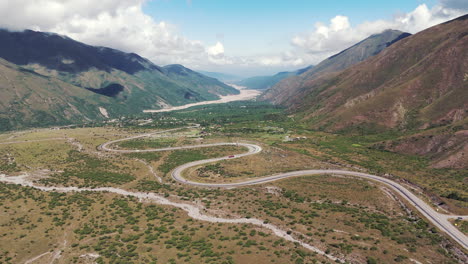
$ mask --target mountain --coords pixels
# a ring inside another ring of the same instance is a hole
[[[390,46],[398,41],[412,35],[396,30],[385,30],[384,32],[370,36],[362,41],[343,51],[326,59],[315,66],[305,70],[304,72],[300,72],[295,76],[285,79],[279,82],[264,93],[261,98],[277,103],[281,103],[291,96],[298,92],[306,83],[318,77],[323,74],[337,72],[347,68],[381,52],[384,49]]]
[[[30,90],[29,82],[34,78],[50,80],[54,83],[60,83],[53,92],[46,87],[39,87],[35,84],[35,93],[46,92],[51,98],[61,98],[60,101],[66,102],[68,93],[60,90],[60,88],[67,89],[73,86],[73,91],[88,98],[94,94],[93,101],[89,103],[105,106],[110,117],[122,114],[138,113],[146,109],[157,109],[170,105],[181,105],[201,101],[218,99],[219,95],[238,94],[238,90],[217,80],[198,73],[179,65],[172,65],[161,67],[134,53],[127,53],[110,48],[90,46],[67,37],[52,33],[39,32],[28,30],[21,32],[12,32],[5,30],[0,30],[0,58],[4,59],[1,66],[20,71],[14,76],[22,76],[28,72],[28,82],[21,80],[12,80],[19,95]],[[69,121],[93,119],[94,115],[87,115],[85,110],[79,107],[89,104],[85,102],[80,106],[74,104],[74,99],[70,98],[70,104],[76,107],[77,113],[82,113],[81,118],[68,118]],[[13,99],[5,95],[7,90],[0,90],[1,105],[10,105]],[[42,108],[33,101],[25,101],[29,103],[26,108],[31,110]],[[17,126],[22,122],[11,121],[11,126]],[[100,113],[99,107],[95,107],[92,113]],[[0,85],[5,86],[11,85],[4,80]],[[37,81],[38,84],[48,83],[45,81]],[[38,120],[29,124],[37,124]],[[65,119],[69,115],[63,114]],[[26,120],[23,125],[28,125]],[[5,116],[5,112],[0,113]]]
[[[310,66],[305,68],[290,72],[280,72],[272,76],[258,76],[247,78],[237,82],[235,83],[238,85],[247,87],[248,89],[263,90],[269,89],[282,80],[287,78],[291,76],[294,76],[299,75],[307,71],[313,67],[314,66]]]
[[[231,83],[236,82],[242,79],[242,77],[230,74],[217,72],[202,71],[198,71],[198,72],[203,74],[203,75],[217,79],[223,82],[226,82]]]
[[[432,160],[431,166],[438,168],[448,167],[453,168],[466,168],[468,142],[468,14],[453,20],[430,28],[395,43],[378,54],[341,72],[321,75],[313,79],[306,79],[291,95],[275,98],[275,102],[286,106],[299,117],[309,123],[312,128],[345,133],[360,133],[365,134],[393,130],[402,130],[409,135],[399,138],[391,139],[376,146],[390,151],[425,156]]]
[[[460,18],[425,30],[417,34],[398,41],[378,54],[341,72],[322,75],[313,79],[306,79],[290,96],[274,98],[274,102],[284,104],[294,111],[304,113],[305,119],[314,119],[316,126],[320,126],[333,130],[338,130],[354,126],[367,125],[382,129],[395,128],[419,128],[447,124],[464,118],[468,105],[468,15]]]

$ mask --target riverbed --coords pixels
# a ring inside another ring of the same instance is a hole
[[[145,110],[142,112],[147,113],[169,112],[171,111],[180,110],[188,108],[195,106],[213,104],[226,103],[234,101],[249,100],[256,98],[261,92],[257,90],[242,89],[244,88],[242,87],[229,84],[240,91],[240,93],[236,95],[219,96],[221,97],[219,100],[207,101],[200,102],[188,104],[180,106],[177,106],[166,108],[155,110]]]

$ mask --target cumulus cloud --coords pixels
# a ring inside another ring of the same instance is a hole
[[[29,29],[59,33],[88,44],[111,47],[128,52],[134,52],[150,59],[158,64],[167,64],[172,63],[191,64],[195,61],[208,63],[210,54],[206,52],[205,45],[200,41],[192,40],[178,34],[176,27],[163,21],[158,22],[143,12],[142,5],[148,0],[38,0],[34,1],[26,0],[0,0],[0,27],[16,30]]]
[[[212,56],[217,56],[224,55],[224,45],[220,42],[219,41],[213,46],[211,46],[207,48],[207,53]]]
[[[464,14],[468,9],[468,5],[466,0],[442,0],[440,4],[430,8],[425,4],[421,4],[411,12],[394,16],[392,20],[383,20],[367,21],[353,27],[351,25],[348,17],[342,15],[338,15],[333,18],[326,24],[322,22],[315,23],[314,28],[311,32],[297,35],[291,40],[291,44],[299,50],[297,50],[298,56],[304,57],[306,62],[315,63],[334,53],[338,52],[373,34],[379,33],[387,29],[397,29],[405,32],[416,33],[427,28]],[[300,55],[301,51],[305,54]]]
[[[93,18],[105,12],[114,15],[117,10],[128,8],[141,5],[145,0],[100,0],[98,1],[90,0],[17,0],[13,1],[7,0],[0,0],[0,13],[1,15],[0,26],[12,29],[36,28],[45,29],[52,28],[56,25],[61,23],[65,20],[81,17]]]
[[[0,0],[0,27],[15,30],[30,29],[53,32],[69,36],[77,40],[93,45],[107,46],[129,52],[134,52],[148,58],[157,64],[181,63],[190,67],[218,69],[218,66],[252,68],[261,66],[270,67],[298,67],[313,64],[371,35],[390,28],[414,33],[468,12],[468,0],[440,0],[439,4],[429,9],[424,3],[411,12],[394,16],[393,19],[369,21],[353,26],[346,14],[337,15],[328,22],[316,22],[310,32],[299,34],[291,40],[291,47],[289,51],[247,57],[237,56],[230,56],[222,41],[208,44],[188,38],[180,34],[175,26],[147,15],[143,11],[142,7],[148,0]]]

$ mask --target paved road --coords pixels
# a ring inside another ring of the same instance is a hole
[[[228,156],[191,162],[182,165],[176,168],[172,171],[171,176],[177,181],[184,184],[201,187],[233,188],[270,182],[292,177],[329,174],[336,174],[364,178],[384,184],[389,187],[410,203],[434,225],[449,236],[468,251],[468,237],[452,225],[448,220],[460,217],[468,220],[468,216],[463,216],[447,215],[436,212],[433,208],[400,184],[386,178],[375,175],[352,171],[338,170],[304,170],[277,174],[260,178],[250,179],[241,182],[217,184],[196,182],[185,179],[181,173],[188,168],[218,161],[243,157],[259,153],[263,150],[260,146],[248,143],[221,143],[174,147],[156,149],[138,150],[120,150],[112,149],[109,145],[122,141],[150,136],[154,134],[170,132],[185,128],[179,128],[159,132],[140,135],[108,142],[100,146],[99,149],[111,152],[129,153],[142,152],[155,152],[206,147],[230,145],[236,145],[245,147],[249,150],[242,154]]]

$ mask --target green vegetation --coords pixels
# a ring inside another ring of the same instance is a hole
[[[398,136],[391,132],[379,135],[352,136],[333,134],[310,130],[285,115],[282,109],[261,103],[238,102],[231,104],[206,106],[171,113],[153,114],[153,122],[138,127],[140,120],[125,118],[129,126],[122,128],[69,129],[53,133],[74,138],[85,147],[80,151],[66,142],[2,146],[10,156],[0,159],[1,165],[16,164],[11,170],[23,170],[36,159],[47,160],[35,163],[35,169],[50,168],[57,172],[39,181],[50,186],[117,186],[124,189],[155,193],[174,201],[180,201],[205,206],[200,212],[229,217],[257,218],[281,227],[290,234],[331,254],[351,258],[359,263],[408,262],[410,258],[423,262],[428,259],[435,263],[450,263],[454,260],[449,243],[424,220],[402,209],[400,204],[382,193],[378,185],[361,180],[320,175],[294,178],[262,185],[229,190],[192,188],[171,182],[166,174],[179,165],[192,161],[234,154],[245,151],[233,146],[212,147],[156,153],[133,153],[96,155],[96,146],[123,134],[148,133],[158,126],[174,126],[178,124],[206,123],[194,133],[187,133],[205,143],[244,140],[258,142],[265,149],[262,153],[248,158],[232,159],[207,165],[192,171],[200,176],[228,177],[259,176],[249,168],[266,167],[280,171],[296,170],[296,165],[280,167],[277,161],[306,163],[312,167],[357,166],[378,173],[390,173],[434,190],[441,190],[445,200],[464,202],[463,171],[440,170],[440,175],[446,182],[441,183],[427,176],[439,171],[429,168],[427,159],[388,152],[375,147],[375,143]],[[92,252],[98,253],[97,263],[328,263],[325,258],[277,237],[266,229],[248,225],[233,225],[195,221],[182,210],[109,193],[47,193],[24,187],[0,184],[0,210],[7,216],[0,220],[0,263],[18,263],[51,250],[63,250],[62,256],[64,263],[84,263],[80,255]],[[158,148],[173,144],[182,145],[193,144],[194,139],[171,139],[122,141],[124,148]],[[145,165],[134,159],[140,159],[149,163],[164,183],[157,181]],[[460,229],[466,230],[465,222],[459,221]],[[283,141],[287,135],[296,140],[288,142]],[[65,233],[68,245],[62,247]],[[34,140],[35,131],[26,138]],[[4,139],[10,135],[0,135]]]
[[[62,184],[68,186],[75,184],[86,186],[94,186],[97,184],[105,184],[109,183],[118,184],[124,184],[132,181],[136,178],[128,173],[123,173],[120,171],[115,170],[112,163],[108,160],[104,160],[73,150],[68,152],[67,164],[68,168],[62,173],[56,174],[49,178],[41,180],[41,182],[48,185],[57,184]],[[84,180],[84,182],[77,181],[75,178]]]
[[[167,173],[178,166],[189,162],[198,160],[207,159],[207,156],[202,153],[202,151],[198,150],[178,150],[173,152],[166,158],[166,162],[159,167],[159,170],[165,173]]]
[[[272,105],[267,103],[246,101],[239,101],[226,104],[218,104],[193,107],[189,109],[171,112],[157,113],[152,114],[153,119],[158,119],[161,121],[155,121],[154,125],[159,127],[159,123],[164,123],[168,121],[176,122],[177,121],[182,121],[201,124],[203,126],[212,126],[218,124],[226,124],[244,122],[251,122],[267,120],[286,120],[282,114],[284,110],[282,107]]]
[[[0,172],[6,173],[17,172],[18,170],[17,163],[13,161],[10,161],[8,157],[4,157],[6,158],[0,159]]]
[[[176,167],[189,162],[211,158],[220,157],[224,155],[231,154],[235,152],[239,152],[239,148],[232,146],[223,146],[221,147],[209,147],[190,150],[177,150],[170,153],[165,159],[165,161],[158,169],[164,173],[168,173],[169,172]]]
[[[45,253],[44,259],[61,251],[61,260],[67,263],[84,262],[83,254],[93,252],[100,254],[94,261],[99,263],[238,263],[259,261],[285,263],[291,260],[301,259],[306,262],[324,261],[324,258],[295,247],[292,243],[281,240],[273,240],[271,234],[259,232],[247,225],[231,225],[194,221],[177,209],[151,204],[142,204],[135,199],[103,193],[88,193],[68,194],[51,192],[45,193],[34,189],[0,183],[0,209],[9,214],[1,220],[0,261],[4,263],[19,263]],[[275,254],[268,253],[268,248],[278,250]],[[62,243],[65,235],[68,243]]]
[[[378,149],[374,147],[375,143],[394,137],[394,133],[390,133],[379,135],[359,136],[333,135],[320,132],[308,132],[308,140],[303,140],[300,145],[294,142],[283,144],[286,148],[326,162],[335,162],[349,164],[368,169],[370,172],[382,175],[388,173],[411,181],[430,190],[432,192],[463,203],[467,202],[466,184],[463,180],[466,175],[467,169],[436,169],[430,168],[430,159],[421,156],[400,154]],[[326,155],[311,154],[309,150],[319,151],[325,153]]]
[[[161,153],[153,152],[144,152],[142,153],[129,153],[125,154],[127,157],[132,158],[144,160],[148,162],[157,161],[162,157]]]
[[[447,197],[455,202],[457,206],[466,206],[467,188],[463,176],[467,174],[467,169],[435,169],[430,167],[431,161],[428,157],[395,153],[379,148],[380,142],[410,135],[415,131],[404,131],[387,130],[382,133],[375,133],[375,128],[360,127],[359,133],[342,132],[342,134],[334,134],[308,129],[308,123],[296,122],[294,118],[288,117],[283,108],[260,102],[233,102],[226,104],[199,106],[184,110],[165,113],[151,114],[154,122],[146,127],[179,123],[200,123],[205,128],[205,132],[214,134],[210,137],[227,137],[259,140],[273,146],[291,150],[323,162],[334,164],[344,164],[361,167],[377,174],[390,174],[408,180],[425,188],[432,193]],[[286,134],[296,134],[307,136],[307,139],[299,142],[282,142]],[[169,166],[162,164],[161,169],[165,171],[176,166]]]
[[[174,146],[172,145],[178,141],[176,139],[168,138],[159,138],[157,139],[142,139],[125,141],[118,143],[118,146],[125,149],[149,149],[158,148],[169,147]]]
[[[456,219],[455,222],[456,225],[463,233],[468,234],[468,221],[464,220],[462,220]]]
[[[222,177],[236,177],[237,175],[230,173],[224,169],[224,168],[220,163],[217,163],[213,164],[207,165],[201,168],[197,169],[197,174],[198,172],[199,177],[209,177],[208,173],[209,174],[213,174],[218,175]]]

